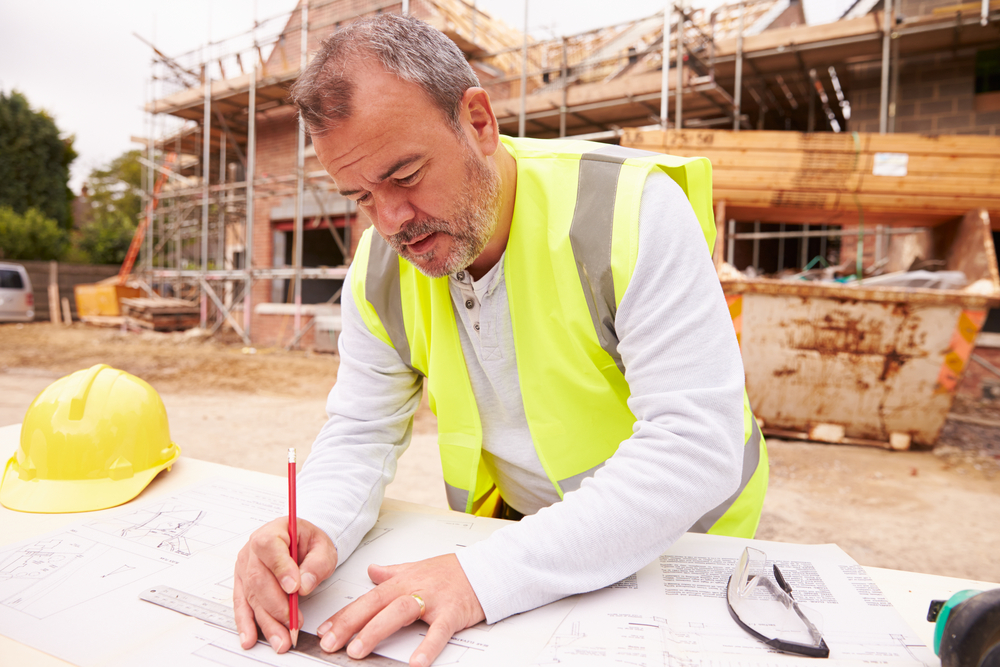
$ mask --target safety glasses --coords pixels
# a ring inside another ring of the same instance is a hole
[[[727,586],[727,601],[730,614],[745,631],[775,650],[812,657],[827,658],[830,653],[817,625],[821,625],[821,617],[816,611],[801,606],[791,595],[792,590],[775,564],[770,571],[766,568],[767,558],[762,550],[746,547],[741,556]]]

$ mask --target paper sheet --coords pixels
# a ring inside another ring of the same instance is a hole
[[[366,574],[370,563],[389,564],[419,560],[457,551],[488,536],[505,523],[471,516],[423,516],[401,513],[384,514],[352,556],[315,592],[300,603],[307,622],[304,629],[311,632],[328,617],[374,586]],[[541,650],[572,606],[572,601],[562,601],[525,614],[513,616],[492,625],[482,623],[456,634],[434,664],[439,665],[508,665],[528,664]],[[428,625],[418,621],[377,646],[374,652],[406,663],[424,637]]]
[[[231,575],[236,555],[254,529],[286,511],[284,497],[228,481],[191,487],[165,500],[139,505],[128,504],[114,512],[80,522],[62,530],[0,549],[0,625],[7,636],[73,663],[84,665],[106,663],[119,653],[178,627],[187,627],[190,619],[137,600],[138,593],[150,585],[167,584],[183,590],[218,590]],[[231,605],[231,590],[215,594]]]
[[[733,665],[798,664],[816,666],[815,659],[777,654],[742,630],[729,615],[725,594],[726,584],[748,540],[689,533],[658,559],[619,584],[581,597],[534,664],[589,665]],[[753,540],[753,546],[766,552],[769,561],[777,564],[791,586],[796,599],[822,614],[822,631],[832,654],[823,664],[848,663],[932,665],[938,662],[882,595],[863,569],[835,545],[796,545]]]
[[[274,654],[266,644],[244,652],[233,634],[138,599],[140,591],[163,584],[231,606],[233,562],[252,530],[286,511],[282,495],[228,481],[186,488],[167,500],[133,505],[0,550],[0,625],[7,636],[79,665],[225,665],[253,667],[316,664],[310,657]],[[627,665],[742,666],[804,664],[816,667],[816,660],[772,653],[737,626],[726,608],[725,583],[748,540],[690,534],[633,576],[599,591],[578,596],[489,625],[481,624],[457,634],[434,665]],[[832,653],[824,664],[865,662],[892,665],[934,665],[937,661],[881,594],[862,568],[834,545],[807,546],[754,541],[783,571],[799,601],[823,613],[823,633]],[[353,555],[316,592],[300,602],[307,631],[313,631],[327,617],[373,587],[366,574],[367,565],[407,562],[455,551],[486,537],[504,522],[467,516],[384,514]],[[419,621],[376,647],[377,653],[406,662],[428,627]]]

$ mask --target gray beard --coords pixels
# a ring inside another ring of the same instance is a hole
[[[422,273],[431,278],[438,278],[465,269],[482,253],[492,236],[497,226],[502,193],[499,175],[467,153],[465,162],[466,180],[455,206],[450,220],[439,218],[428,218],[410,223],[403,230],[385,239],[395,252],[415,266]],[[434,250],[420,255],[410,252],[406,247],[407,242],[436,231],[452,237],[453,243],[447,256],[438,258],[440,251]]]

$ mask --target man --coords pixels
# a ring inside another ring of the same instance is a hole
[[[423,618],[430,628],[409,664],[423,667],[431,663],[454,633],[484,620],[491,622],[563,597],[609,585],[643,567],[688,529],[753,536],[767,482],[766,452],[745,398],[739,348],[705,243],[712,226],[706,162],[642,154],[596,143],[501,139],[489,99],[458,49],[444,35],[411,18],[383,15],[354,23],[329,38],[292,91],[320,161],[343,195],[355,200],[374,225],[360,242],[342,301],[341,367],[328,404],[329,417],[298,480],[300,565],[290,560],[284,518],[258,530],[237,559],[234,589],[235,614],[244,648],[256,641],[255,620],[277,652],[289,649],[287,592],[309,593],[346,558],[373,524],[399,455],[407,446],[425,375],[436,413],[448,501],[454,509],[524,519],[457,553],[405,565],[369,567],[374,589],[319,626],[322,649],[362,657],[397,629]],[[698,200],[700,221],[687,197]]]

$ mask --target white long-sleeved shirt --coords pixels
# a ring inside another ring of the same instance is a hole
[[[449,277],[453,307],[483,428],[484,458],[506,502],[528,516],[456,554],[490,622],[575,594],[604,587],[635,572],[665,550],[701,516],[728,498],[739,485],[743,454],[743,367],[728,310],[697,220],[682,190],[667,175],[656,171],[647,178],[640,208],[639,248],[634,274],[617,311],[615,324],[630,397],[627,404],[637,419],[632,434],[597,473],[560,502],[536,455],[521,400],[502,260],[477,282],[463,272]],[[362,321],[349,289],[342,296],[341,364],[327,407],[329,416],[299,477],[299,516],[322,528],[336,544],[340,561],[346,560],[376,520],[386,485],[394,478],[397,459],[408,446],[423,383],[392,349],[369,332]]]

